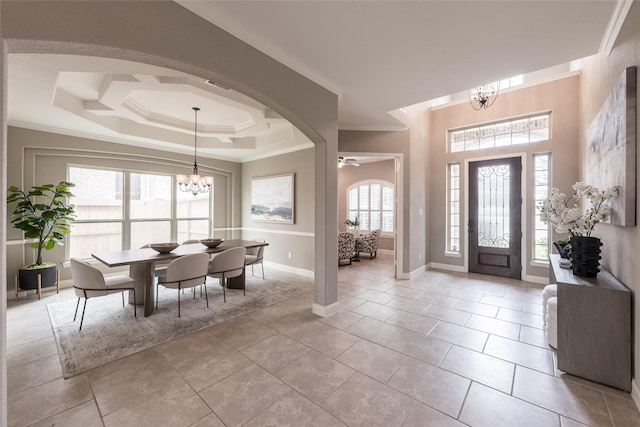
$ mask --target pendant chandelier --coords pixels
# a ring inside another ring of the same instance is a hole
[[[497,98],[499,90],[499,82],[493,82],[487,84],[472,88],[469,92],[469,99],[472,106],[475,110],[487,109],[489,107],[494,103]]]
[[[198,171],[197,160],[197,114],[200,108],[196,107],[191,107],[194,111],[195,115],[194,142],[194,163],[192,173],[189,177],[185,175],[178,175],[176,176],[178,187],[181,191],[191,193],[195,196],[199,193],[208,193],[213,183],[213,176],[200,176]]]

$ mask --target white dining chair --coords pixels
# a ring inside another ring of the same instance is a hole
[[[178,290],[178,317],[181,317],[180,304],[180,291],[185,288],[192,288],[204,284],[206,279],[209,262],[209,255],[205,253],[198,253],[183,256],[172,261],[168,264],[166,275],[159,276],[156,288],[156,310],[158,306],[158,286],[161,285],[167,288]],[[205,296],[208,309],[208,299],[205,285]]]
[[[247,248],[246,252],[245,261],[245,266],[251,266],[252,276],[254,276],[254,265],[260,264],[262,269],[262,275],[263,281],[265,278],[264,273],[263,258],[264,250],[265,246],[258,246],[260,247]],[[263,240],[258,240],[262,243],[266,242]]]
[[[223,299],[226,303],[226,293],[225,289],[227,285],[226,280],[235,277],[244,276],[245,268],[246,247],[235,247],[219,253],[210,261],[207,275],[210,277],[219,279],[223,289]],[[246,287],[243,283],[243,294],[246,295]]]
[[[135,292],[135,280],[126,275],[118,275],[105,277],[101,271],[82,260],[77,258],[71,258],[70,261],[71,266],[74,291],[78,299],[73,321],[75,322],[81,297],[85,299],[79,330],[83,329],[82,328],[88,298],[105,296],[116,293],[122,293],[123,308],[124,306],[124,291],[133,291],[133,300],[136,301]],[[134,317],[137,317],[136,308],[136,304],[133,304],[134,308]]]

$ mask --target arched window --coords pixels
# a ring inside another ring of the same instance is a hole
[[[358,182],[350,186],[347,190],[347,217],[353,221],[358,216],[360,223],[359,229],[365,231],[381,229],[382,234],[390,234],[394,232],[395,226],[395,213],[394,209],[395,203],[394,188],[394,184],[386,181],[378,180],[367,180]]]

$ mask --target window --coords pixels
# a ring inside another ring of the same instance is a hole
[[[550,112],[495,122],[478,126],[472,126],[449,130],[449,152],[458,152],[478,150],[544,141],[550,139]]]
[[[538,207],[541,203],[549,194],[549,186],[550,182],[549,177],[551,154],[549,153],[533,154],[534,193],[534,242],[533,257],[534,261],[548,262],[549,246],[549,229],[547,224],[541,221]]]
[[[211,229],[210,204],[212,191],[194,196],[190,193],[185,193],[178,190],[172,175],[151,174],[114,170],[74,167],[68,169],[69,180],[77,185],[72,190],[74,197],[70,200],[75,206],[77,216],[68,239],[70,257],[89,258],[92,253],[138,248],[146,244],[173,241],[181,242],[188,239],[197,239],[208,238]]]
[[[118,250],[122,248],[123,225],[124,216],[123,203],[123,172],[118,171],[69,167],[69,180],[77,185],[71,189],[74,196],[71,201],[75,206],[76,220],[72,225],[72,229],[68,240],[70,257],[90,258],[92,252],[105,252]]]
[[[349,187],[347,191],[348,218],[354,220],[358,215],[360,223],[359,229],[365,231],[380,229],[383,234],[394,233],[394,209],[395,201],[393,184],[385,181],[371,180],[359,182]]]
[[[447,197],[448,201],[447,206],[448,213],[447,218],[447,245],[446,252],[460,253],[460,163],[449,163],[447,168],[448,180],[448,192]]]

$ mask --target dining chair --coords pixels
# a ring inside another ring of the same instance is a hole
[[[245,268],[250,265],[252,270],[252,276],[254,276],[254,264],[260,264],[262,269],[262,276],[263,280],[265,279],[264,275],[263,256],[265,246],[258,246],[260,247],[247,248],[246,252],[245,261]],[[264,244],[266,242],[263,240],[257,240]]]
[[[178,317],[181,317],[180,300],[180,291],[185,288],[192,288],[204,284],[206,279],[209,262],[209,256],[205,253],[198,253],[183,256],[173,260],[168,264],[166,274],[159,277],[156,287],[156,310],[158,306],[158,287],[161,285],[167,288],[178,290]],[[205,296],[208,309],[208,298],[205,285]]]
[[[245,247],[235,247],[219,253],[210,261],[207,276],[214,278],[219,278],[223,289],[223,298],[226,303],[226,293],[225,289],[227,285],[226,279],[242,276],[244,280],[246,249]],[[243,294],[246,295],[246,287],[243,283]]]
[[[124,274],[105,277],[101,271],[82,260],[78,258],[70,258],[73,284],[75,294],[78,298],[73,321],[75,322],[81,297],[85,299],[79,330],[83,329],[82,328],[88,298],[104,296],[116,293],[122,293],[123,308],[124,306],[124,291],[133,291],[133,300],[136,301],[135,292],[135,280]],[[137,317],[136,309],[136,305],[134,302],[134,317]]]

